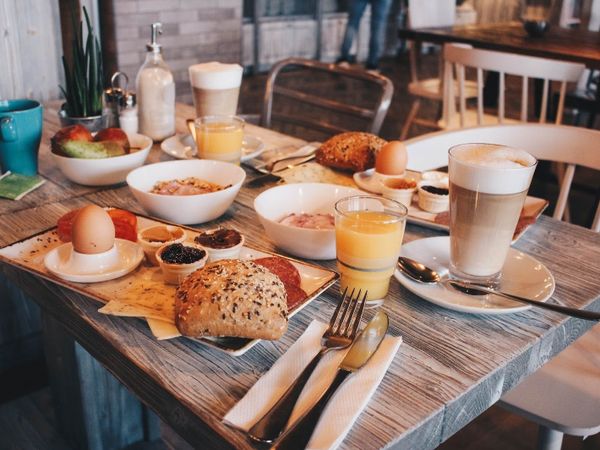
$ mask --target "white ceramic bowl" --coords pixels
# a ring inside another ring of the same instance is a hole
[[[152,147],[152,141],[149,137],[139,134],[130,134],[128,136],[131,147],[139,147],[140,149],[126,155],[99,159],[90,159],[66,157],[51,153],[54,162],[68,179],[79,184],[91,186],[102,186],[115,184],[124,182],[129,172],[134,169],[143,165]]]
[[[246,176],[244,170],[233,164],[219,161],[207,160],[178,160],[146,165],[131,171],[126,180],[134,196],[144,209],[150,214],[179,224],[197,224],[207,222],[215,219],[222,215],[233,202]],[[157,181],[161,181],[186,178],[194,177],[224,186],[231,185],[227,188],[219,191],[205,194],[180,196],[174,195],[162,195],[149,193]]]
[[[280,248],[293,255],[304,258],[320,260],[335,259],[335,229],[310,229],[280,224],[280,220],[292,213],[327,213],[334,214],[334,206],[337,201],[343,198],[364,193],[356,189],[339,185],[316,183],[301,183],[299,184],[286,184],[269,189],[257,196],[254,202],[254,208],[269,238]]]

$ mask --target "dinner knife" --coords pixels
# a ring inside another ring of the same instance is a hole
[[[287,429],[275,443],[272,448],[281,450],[296,449],[304,449],[308,443],[317,424],[327,404],[337,390],[346,379],[365,365],[377,350],[386,334],[389,326],[389,319],[386,313],[379,311],[371,320],[353,344],[344,359],[340,364],[333,382],[321,396],[315,405],[300,417],[291,427]]]

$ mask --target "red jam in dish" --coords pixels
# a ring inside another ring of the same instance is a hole
[[[235,230],[221,228],[214,231],[208,232],[203,232],[194,239],[195,242],[205,247],[216,249],[224,249],[233,247],[241,243],[242,237],[240,233]]]

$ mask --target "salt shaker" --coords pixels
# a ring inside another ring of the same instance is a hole
[[[119,118],[120,114],[120,110],[123,104],[125,95],[127,91],[128,82],[128,78],[126,74],[122,72],[115,72],[111,78],[111,87],[105,89],[103,99],[105,112],[108,117],[107,122],[107,127],[119,127],[120,123]],[[124,88],[119,87],[119,78],[124,78]]]
[[[124,105],[120,111],[119,119],[120,123],[120,127],[128,134],[134,134],[138,132],[138,115],[136,103],[136,94],[130,92],[126,92],[123,101]]]

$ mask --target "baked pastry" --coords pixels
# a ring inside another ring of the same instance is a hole
[[[356,171],[363,171],[374,167],[375,163],[375,155],[386,142],[385,140],[373,134],[362,132],[346,132],[334,136],[323,143],[316,153],[316,161],[323,165],[335,168]]]
[[[283,282],[275,275],[263,267],[248,260],[236,260],[232,259],[213,262],[188,276],[177,289],[175,304],[175,323],[182,335],[191,337],[214,336],[229,336],[266,339],[278,339],[286,332],[288,319],[287,296]]]

